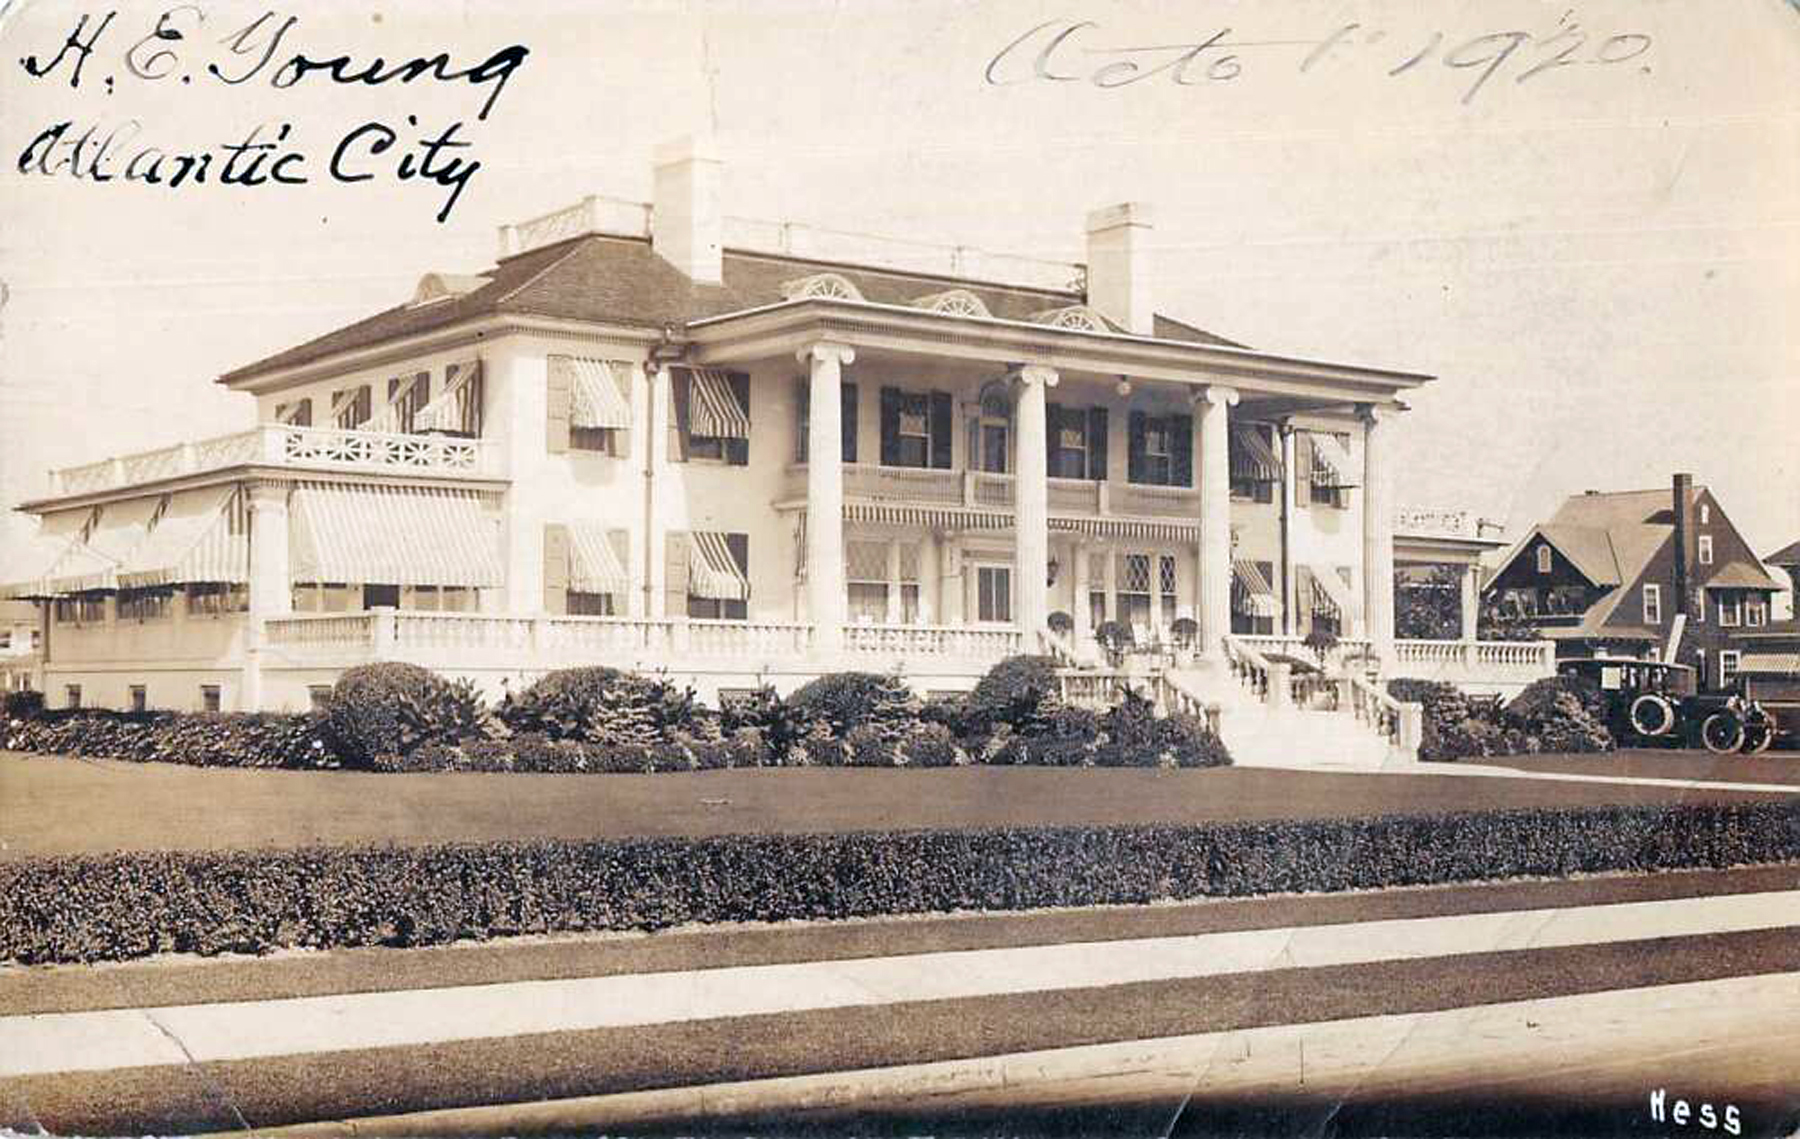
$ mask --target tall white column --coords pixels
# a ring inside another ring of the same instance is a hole
[[[1049,610],[1047,578],[1048,550],[1047,420],[1046,390],[1058,384],[1058,373],[1052,368],[1030,365],[1020,369],[1015,420],[1017,431],[1017,467],[1014,478],[1015,494],[1016,557],[1014,570],[1015,622],[1025,635],[1025,651],[1034,652],[1037,632],[1046,627]]]
[[[1480,567],[1478,563],[1465,567],[1461,580],[1461,631],[1462,639],[1466,644],[1478,640],[1479,598],[1479,583]]]
[[[964,581],[965,564],[960,535],[953,533],[945,533],[939,543],[940,569],[940,620],[943,625],[957,626],[967,623],[969,619]]]
[[[851,347],[823,341],[796,354],[810,369],[810,397],[808,435],[807,594],[815,650],[829,653],[841,649],[847,604],[843,542],[843,496],[841,416],[841,368],[855,360]]]
[[[885,622],[892,625],[902,623],[903,611],[901,596],[901,555],[900,542],[896,539],[892,539],[887,543],[886,580],[887,580]]]
[[[1093,626],[1089,596],[1092,589],[1089,546],[1083,542],[1076,542],[1071,545],[1073,563],[1071,567],[1073,598],[1071,612],[1073,623],[1073,641],[1079,652],[1090,643],[1093,635]]]
[[[289,552],[288,484],[259,482],[248,485],[250,518],[247,591],[248,611],[245,633],[239,711],[256,711],[263,707],[262,682],[264,620],[292,612]]]
[[[1280,488],[1280,561],[1276,569],[1280,577],[1277,586],[1280,595],[1281,611],[1280,631],[1287,636],[1298,635],[1297,564],[1294,536],[1298,518],[1298,475],[1295,468],[1297,452],[1295,428],[1285,421],[1279,428],[1282,467]]]
[[[1211,384],[1194,397],[1196,471],[1200,508],[1197,572],[1197,616],[1200,627],[1200,657],[1217,658],[1223,654],[1223,639],[1229,632],[1231,567],[1228,409],[1239,401],[1236,389]]]
[[[1393,498],[1391,465],[1386,454],[1387,420],[1391,412],[1373,405],[1364,405],[1360,410],[1364,427],[1363,518],[1364,550],[1363,567],[1366,634],[1384,662],[1391,661],[1394,630]]]

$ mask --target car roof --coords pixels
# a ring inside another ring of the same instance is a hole
[[[1671,670],[1694,671],[1693,666],[1684,664],[1629,657],[1589,657],[1566,660],[1558,663],[1558,667],[1586,665],[1607,666],[1620,666],[1624,665]]]

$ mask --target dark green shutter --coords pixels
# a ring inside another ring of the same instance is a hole
[[[1128,422],[1128,481],[1134,483],[1144,483],[1146,431],[1146,414],[1138,410],[1129,411]]]
[[[1050,477],[1060,477],[1062,473],[1061,452],[1060,440],[1063,410],[1058,403],[1048,402],[1045,409],[1046,453],[1046,474]]]
[[[857,461],[858,419],[857,386],[853,383],[845,382],[841,388],[842,462],[853,463]]]
[[[897,388],[883,387],[880,392],[880,461],[883,466],[899,466],[899,420],[903,399],[901,392]]]
[[[557,356],[547,359],[546,400],[546,444],[548,453],[559,454],[569,451],[571,435],[572,390],[569,370],[557,366]]]
[[[795,463],[804,463],[808,462],[809,446],[810,378],[804,376],[796,378],[794,385],[794,396],[796,412],[796,430]]]
[[[669,461],[686,462],[689,456],[691,375],[686,368],[671,368],[668,373],[670,386]]]
[[[1170,416],[1170,486],[1187,487],[1193,486],[1192,417],[1185,415]]]
[[[1088,464],[1086,475],[1089,480],[1102,481],[1107,480],[1108,447],[1108,413],[1106,408],[1097,406],[1089,409],[1087,426]]]
[[[933,391],[930,395],[930,421],[931,443],[930,466],[937,469],[951,469],[953,461],[952,437],[953,427],[953,403],[949,392]]]
[[[544,528],[543,547],[544,608],[547,613],[554,615],[566,615],[569,581],[571,540],[568,527],[560,524],[546,524]]]
[[[743,575],[746,581],[750,581],[750,565],[748,555],[748,535],[744,533],[727,533],[725,537],[727,548],[739,570]],[[721,613],[726,619],[747,620],[747,601],[729,600],[723,603]]]
[[[729,387],[745,417],[746,425],[750,420],[750,378],[747,373],[733,372],[727,375]],[[749,438],[732,438],[724,440],[723,453],[728,465],[747,466],[749,461]]]
[[[684,531],[669,531],[666,535],[665,560],[665,615],[672,620],[687,617],[689,583],[688,562],[690,551],[688,534]]]

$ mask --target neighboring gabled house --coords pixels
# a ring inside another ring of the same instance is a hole
[[[1670,491],[1589,492],[1569,498],[1549,520],[1529,531],[1486,584],[1486,600],[1504,616],[1524,620],[1557,645],[1559,657],[1580,657],[1605,652],[1673,658],[1700,668],[1704,687],[1729,684],[1741,633],[1768,627],[1772,594],[1785,587],[1766,570],[1706,487],[1695,487],[1689,474],[1676,474]]]
[[[1784,574],[1787,580],[1782,584],[1786,595],[1775,598],[1774,617],[1782,620],[1800,617],[1800,539],[1763,559],[1764,564],[1780,579]]]

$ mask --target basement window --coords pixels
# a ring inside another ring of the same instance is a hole
[[[131,685],[128,690],[130,707],[131,712],[141,713],[147,710],[147,691],[145,685]]]
[[[219,685],[202,685],[200,690],[201,696],[201,710],[205,712],[211,712],[215,713],[221,711],[221,690]]]

